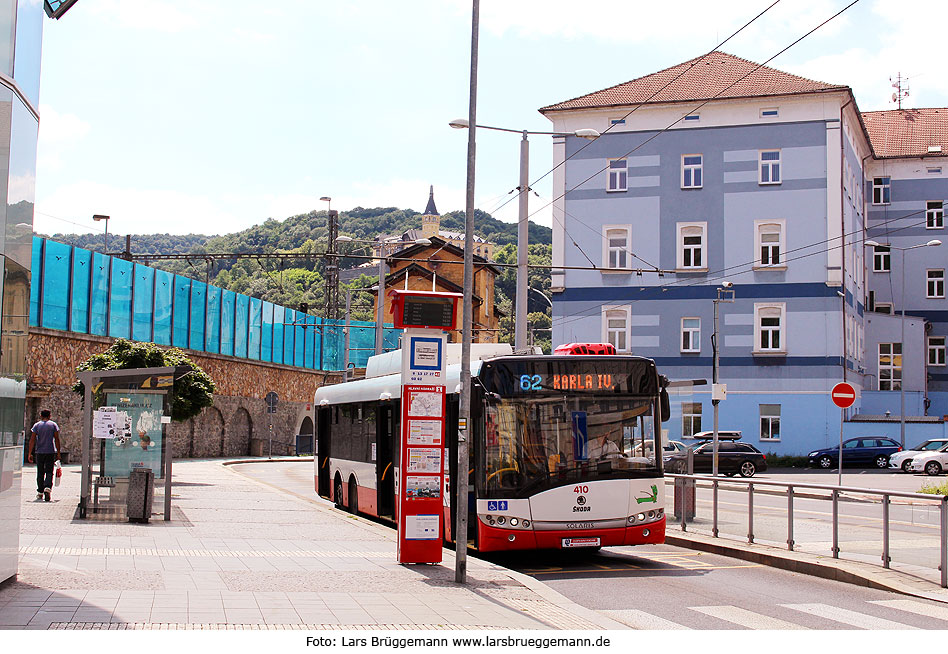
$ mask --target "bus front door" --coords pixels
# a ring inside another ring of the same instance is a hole
[[[396,420],[396,413],[400,403],[388,401],[379,403],[377,425],[377,459],[376,463],[378,516],[394,519],[395,494]]]
[[[317,495],[329,499],[331,482],[330,477],[331,471],[329,466],[331,417],[333,408],[328,407],[318,409],[317,420],[317,455]]]

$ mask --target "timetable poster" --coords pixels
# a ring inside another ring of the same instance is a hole
[[[442,443],[442,430],[443,422],[439,420],[417,420],[413,419],[409,420],[408,439],[408,445],[417,445],[440,446]]]
[[[162,477],[162,437],[163,393],[145,393],[109,391],[106,400],[108,405],[129,416],[131,427],[130,433],[105,442],[105,476],[120,477],[128,477],[133,469],[149,468],[154,471],[156,477]]]

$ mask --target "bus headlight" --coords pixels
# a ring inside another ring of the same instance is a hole
[[[642,521],[644,521],[646,516],[645,515],[644,513],[641,513],[636,516],[637,520]]]
[[[512,517],[509,521],[510,526],[516,527],[519,523],[519,522],[518,518]]]
[[[528,528],[530,525],[530,521],[525,519],[523,520],[522,521],[522,527],[524,528]]]
[[[501,525],[505,524],[506,520],[505,516],[500,516],[496,518],[496,520],[497,524]]]

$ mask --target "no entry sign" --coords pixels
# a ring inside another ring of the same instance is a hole
[[[832,399],[835,405],[844,409],[853,405],[856,398],[856,392],[854,388],[850,383],[842,382],[835,385],[831,392]]]

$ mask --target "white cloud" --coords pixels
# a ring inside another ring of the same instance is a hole
[[[91,125],[74,114],[60,113],[48,105],[41,105],[40,112],[41,116],[38,139],[38,169],[57,170],[61,167],[61,157],[66,150],[74,147],[84,139],[91,131]]]
[[[117,23],[121,28],[172,33],[176,33],[197,28],[204,22],[195,14],[201,11],[201,3],[188,2],[186,11],[179,9],[174,3],[161,0],[150,0],[146,2],[122,0],[85,0],[83,7],[104,20]]]

